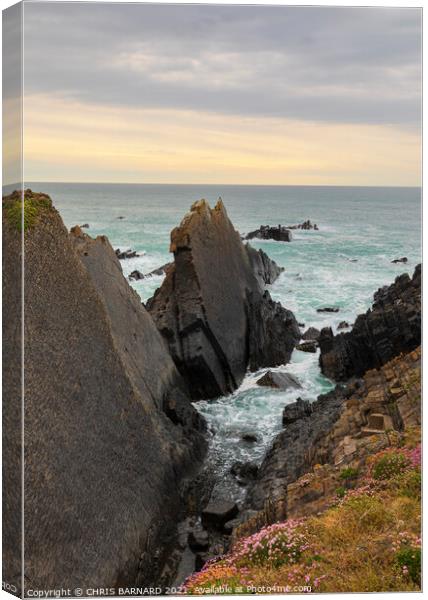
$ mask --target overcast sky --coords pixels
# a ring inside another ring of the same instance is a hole
[[[25,54],[26,180],[280,183],[419,184],[421,69],[421,12],[417,9],[191,6],[33,3],[25,4]]]

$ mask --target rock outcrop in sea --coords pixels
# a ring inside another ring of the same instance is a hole
[[[392,285],[381,288],[375,293],[373,306],[364,314],[358,316],[351,331],[334,335],[331,328],[324,328],[321,332],[319,339],[321,371],[327,376],[337,381],[344,381],[355,375],[360,376],[369,368],[378,368],[399,354],[413,350],[421,343],[421,266],[418,264],[411,279],[407,273],[397,277]]]
[[[300,331],[293,313],[272,300],[263,285],[273,282],[281,270],[265,254],[243,244],[227,215],[226,210],[221,199],[212,210],[206,201],[202,200],[194,204],[179,226],[171,232],[171,250],[174,254],[174,264],[167,272],[162,285],[147,303],[147,307],[169,347],[177,367],[187,382],[193,399],[212,398],[233,392],[240,384],[248,367],[253,370],[287,363],[300,336]]]
[[[276,241],[291,242],[292,240],[292,234],[289,228],[279,225],[277,227],[273,226],[266,225],[262,225],[259,229],[249,232],[245,237],[246,240],[250,240],[255,238],[269,240],[267,239],[271,239]]]
[[[25,236],[25,340],[25,578],[32,589],[68,589],[104,588],[121,584],[158,584],[163,557],[169,549],[187,480],[197,471],[205,451],[204,422],[190,404],[186,385],[171,359],[166,345],[149,315],[123,276],[118,258],[105,236],[93,240],[77,227],[70,236],[48,196],[25,192],[24,224]],[[17,355],[20,343],[20,276],[12,271],[6,277],[7,288],[5,310],[10,323],[4,331],[6,347]],[[8,255],[20,250],[21,208],[20,194],[16,193],[3,200],[3,225],[4,247]],[[5,530],[9,541],[19,532],[19,510],[12,512],[14,498],[19,496],[19,485],[12,489],[12,471],[17,465],[7,451],[5,456],[6,490]],[[3,416],[5,424],[15,424],[20,404],[20,391],[14,379],[6,371],[4,382],[5,403]],[[20,558],[19,537],[14,550],[9,542],[4,547],[6,564],[18,566]]]

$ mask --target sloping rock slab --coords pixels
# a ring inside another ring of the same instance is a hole
[[[32,202],[35,218],[25,233],[25,384],[25,566],[26,579],[33,589],[92,588],[115,586],[119,580],[124,585],[157,582],[154,556],[170,538],[174,515],[180,510],[180,489],[183,479],[197,466],[197,452],[191,430],[172,423],[162,410],[163,398],[180,389],[179,376],[156,329],[123,276],[111,246],[102,239],[87,244],[89,253],[84,264],[57,211],[45,202],[46,197],[28,192],[25,199]],[[4,230],[5,250],[12,250],[22,240],[18,229],[8,225]],[[9,333],[18,345],[21,341],[19,327]],[[7,414],[15,402],[11,397],[4,409]]]

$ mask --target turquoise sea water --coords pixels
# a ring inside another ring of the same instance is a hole
[[[293,231],[292,243],[252,240],[254,247],[263,248],[285,271],[271,287],[271,295],[294,312],[298,321],[308,327],[337,326],[342,319],[352,323],[357,315],[369,307],[374,293],[380,286],[391,283],[401,272],[412,273],[421,255],[421,192],[419,188],[384,188],[273,186],[83,184],[50,183],[26,183],[26,187],[50,194],[67,227],[87,223],[91,226],[86,232],[92,236],[106,234],[115,248],[131,248],[144,254],[140,257],[120,262],[126,277],[134,268],[146,273],[170,260],[169,235],[196,199],[205,198],[213,205],[221,195],[235,228],[243,234],[264,224],[296,224],[308,219],[318,224],[320,231]],[[317,355],[295,351],[290,364],[279,369],[294,373],[300,380],[304,389],[286,393],[258,388],[254,382],[261,374],[249,374],[238,391],[231,396],[208,402],[197,402],[197,407],[206,417],[213,432],[210,457],[215,470],[221,474],[236,460],[261,460],[267,446],[281,426],[282,407],[299,396],[314,400],[317,395],[330,389],[333,385],[320,374]],[[145,302],[163,280],[158,276],[131,283]],[[256,432],[260,440],[255,444],[241,443],[241,434],[247,431]],[[324,306],[337,306],[341,310],[335,314],[317,314],[316,309]],[[403,256],[409,259],[409,263],[395,265],[390,261]]]

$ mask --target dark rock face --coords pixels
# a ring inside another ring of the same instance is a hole
[[[310,327],[302,334],[302,339],[306,341],[316,340],[317,341],[318,340],[320,336],[320,332],[317,328],[311,327]]]
[[[251,370],[287,363],[300,333],[294,315],[279,304],[272,301],[268,293],[263,291],[260,283],[271,277],[273,266],[261,255],[255,260],[256,252],[244,245],[229,219],[221,200],[213,210],[204,200],[195,203],[180,225],[171,234],[171,250],[174,254],[174,265],[168,269],[162,285],[148,302],[147,307],[168,344],[175,363],[187,382],[194,399],[210,398],[230,393],[239,386],[249,365]],[[256,263],[257,275],[253,272]]]
[[[421,266],[417,265],[412,279],[406,274],[399,276],[392,285],[383,287],[375,293],[373,307],[364,314],[358,316],[351,331],[334,336],[330,328],[323,328],[319,341],[321,351],[320,364],[323,374],[338,381],[343,381],[354,375],[361,376],[367,369],[378,368],[402,352],[409,352],[417,347],[421,340]]]
[[[280,225],[276,227],[274,226],[263,225],[258,229],[248,233],[244,239],[248,240],[256,238],[263,239],[271,239],[276,241],[291,242],[292,236],[290,229]]]
[[[37,221],[25,231],[25,355],[26,361],[25,388],[25,573],[33,589],[92,588],[128,584],[156,582],[157,573],[153,560],[155,551],[162,553],[169,537],[173,519],[180,509],[183,478],[192,474],[204,452],[204,442],[192,419],[193,410],[190,404],[181,418],[184,424],[175,423],[164,413],[166,401],[174,400],[182,406],[187,398],[185,386],[166,350],[164,342],[138,297],[125,280],[114,252],[106,238],[92,239],[76,230],[70,237],[57,212],[43,200],[38,209],[39,194],[30,196],[37,212]],[[4,246],[11,251],[21,242],[19,232],[8,225],[4,229]],[[7,332],[13,347],[20,342],[19,327]],[[7,423],[16,403],[11,401],[5,409]],[[19,498],[19,487],[14,491]]]
[[[301,398],[299,398],[293,403],[285,406],[282,417],[282,422],[284,426],[288,425],[306,416],[309,416],[312,412],[312,406],[310,402],[306,401]]]
[[[261,510],[267,500],[273,503],[285,494],[287,485],[299,477],[310,463],[311,453],[315,452],[317,445],[317,441],[327,434],[340,415],[345,396],[338,387],[336,390],[327,394],[319,396],[317,400],[311,404],[302,400],[285,407],[284,414],[286,428],[276,437],[261,466],[256,480],[249,490],[245,503],[246,509]]]
[[[246,247],[254,273],[259,283],[262,288],[266,285],[274,283],[279,276],[284,271],[283,267],[278,266],[276,262],[269,258],[267,254],[261,249],[258,251],[246,243]]]
[[[302,387],[300,383],[297,378],[290,374],[286,373],[267,371],[256,383],[261,386],[271,387],[283,390],[291,389],[298,389]]]

